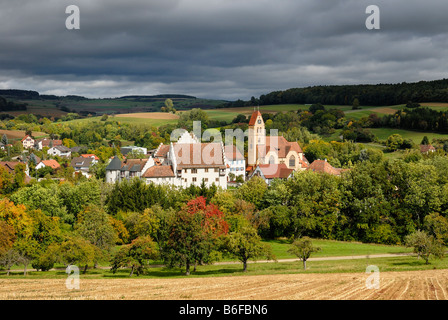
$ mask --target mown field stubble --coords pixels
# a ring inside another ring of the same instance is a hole
[[[65,300],[69,299],[82,300],[230,300],[408,300],[444,300],[448,298],[448,270],[426,270],[424,271],[385,272],[380,274],[380,285],[378,289],[368,289],[365,284],[369,274],[361,273],[327,274],[293,274],[271,275],[255,275],[251,276],[165,279],[81,279],[79,289],[68,290],[65,285],[65,279],[0,279],[0,300],[40,299]]]

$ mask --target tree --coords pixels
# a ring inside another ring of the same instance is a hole
[[[429,260],[430,256],[435,256],[433,257],[439,258],[443,257],[444,253],[444,248],[443,244],[432,236],[428,235],[425,231],[418,230],[413,233],[406,236],[405,239],[405,243],[407,247],[414,247],[414,253],[418,253],[417,254],[418,259],[420,256],[424,259],[426,264],[429,264]]]
[[[404,140],[400,134],[392,134],[387,138],[386,143],[387,148],[391,151],[395,151],[400,148],[403,144]]]
[[[97,247],[102,251],[106,253],[110,252],[117,239],[117,236],[107,213],[101,208],[94,205],[90,205],[83,210],[78,216],[78,220],[75,226],[75,229],[80,236],[87,240],[93,245]]]
[[[229,235],[224,238],[224,248],[228,253],[236,258],[243,263],[243,272],[247,272],[247,264],[248,260],[257,258],[264,257],[269,260],[274,259],[270,245],[261,242],[261,238],[258,234],[256,229],[252,226],[247,223],[245,226],[241,227],[236,231],[229,233]]]
[[[64,241],[59,245],[57,247],[57,260],[62,263],[67,267],[70,265],[85,265],[84,272],[85,274],[89,263],[94,262],[97,254],[97,249],[89,241],[82,238],[76,237],[78,238],[72,237]]]
[[[293,254],[300,258],[303,262],[303,267],[305,271],[306,269],[306,261],[308,260],[312,253],[317,252],[321,250],[321,249],[322,248],[313,246],[311,238],[305,236],[297,240],[296,240],[292,243],[292,247],[288,250],[288,252]]]
[[[157,259],[159,255],[156,243],[148,236],[142,236],[144,237],[139,237],[133,240],[131,244],[123,246],[120,249],[113,257],[111,261],[112,265],[111,271],[115,274],[119,267],[131,267],[131,271],[129,275],[130,276],[134,275],[133,274],[135,270],[138,276],[143,273],[144,269],[147,264],[147,260],[152,260]]]
[[[360,109],[360,104],[358,98],[355,98],[353,101],[352,106],[352,110],[355,110]]]
[[[429,140],[427,136],[425,135],[422,140],[421,143],[423,145],[429,145]]]
[[[186,275],[190,275],[190,267],[199,263],[211,263],[216,257],[217,242],[220,237],[228,232],[228,225],[224,218],[223,214],[216,205],[212,204],[207,205],[204,197],[200,197],[191,200],[178,212],[172,216],[167,226],[166,238],[161,242],[162,252],[162,257],[170,267],[178,266],[186,268]]]
[[[239,187],[235,193],[236,198],[244,200],[254,204],[257,208],[261,208],[263,204],[264,200],[264,195],[267,189],[267,185],[263,179],[258,176],[254,176],[249,180]]]
[[[13,227],[9,225],[4,221],[0,220],[0,256],[4,254],[12,248],[16,237]]]

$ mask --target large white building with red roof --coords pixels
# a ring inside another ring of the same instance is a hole
[[[152,182],[156,184],[169,184],[181,187],[188,187],[192,185],[200,186],[204,183],[208,188],[214,184],[218,187],[227,188],[227,169],[223,143],[202,143],[192,134],[185,132],[178,140],[167,145],[161,144],[154,153],[152,157],[141,161],[139,166],[133,165],[131,159],[121,161],[117,158],[112,159],[106,169],[106,181],[113,183],[124,179],[128,179],[136,176],[144,180],[148,184]]]

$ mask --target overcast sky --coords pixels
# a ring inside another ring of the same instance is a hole
[[[393,83],[448,78],[448,1],[444,0],[269,0],[13,0],[0,0],[0,88],[29,89],[45,94],[67,95],[74,94],[90,97],[116,97],[126,95],[147,95],[173,93],[229,100],[248,99],[276,90],[324,84]],[[368,30],[364,24],[367,18],[366,7],[373,4],[380,8],[380,30]],[[68,5],[77,5],[80,10],[80,30],[68,30],[65,25],[68,15],[65,11]]]

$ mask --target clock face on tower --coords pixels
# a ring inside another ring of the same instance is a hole
[[[261,119],[259,119],[258,122],[258,124],[261,124]]]

